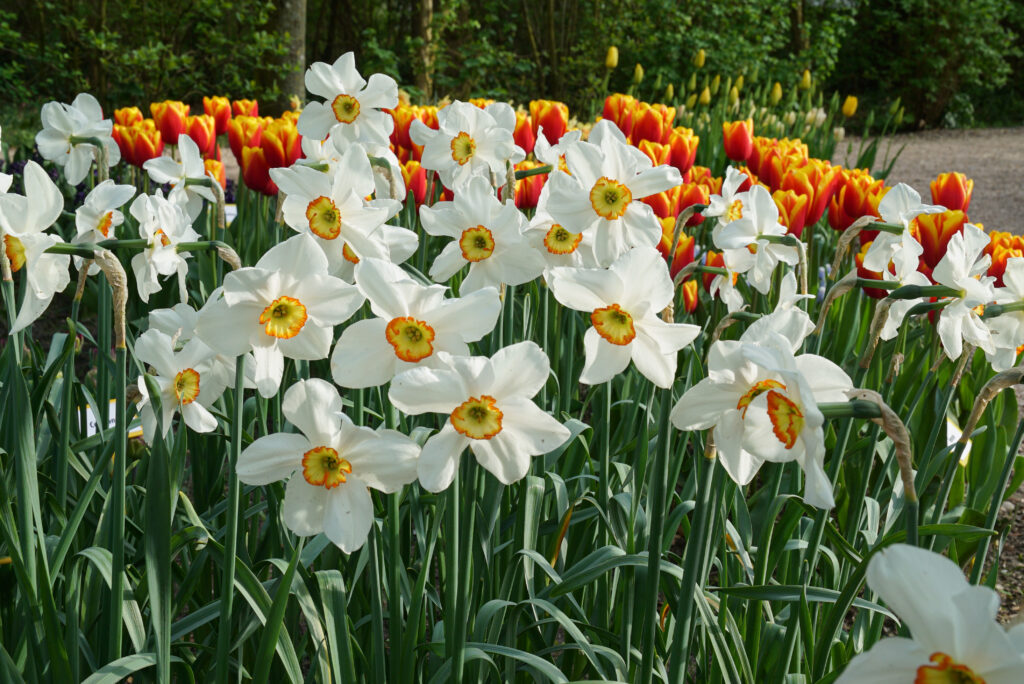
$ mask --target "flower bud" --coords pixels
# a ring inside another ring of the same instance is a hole
[[[217,96],[210,97],[204,96],[203,99],[204,113],[214,118],[216,135],[227,133],[227,126],[232,114],[230,102],[227,97]]]
[[[783,94],[782,88],[780,82],[775,82],[772,87],[770,94],[770,102],[772,106],[777,105],[781,101]]]
[[[802,90],[810,90],[812,83],[810,70],[806,68],[803,72],[801,79],[799,83],[799,88]]]
[[[697,69],[701,68],[705,65],[706,59],[706,53],[704,49],[699,49],[696,53],[693,58],[693,64]]]
[[[232,111],[235,116],[258,116],[258,103],[256,100],[248,99],[242,99],[240,100],[232,101]]]
[[[858,104],[858,99],[854,96],[851,95],[846,97],[841,110],[844,117],[849,118],[853,116],[856,112]]]
[[[744,76],[743,74],[738,75],[734,84],[735,88],[739,91],[742,90],[745,83]]]
[[[732,122],[723,122],[722,126],[723,132],[723,144],[727,157],[732,160],[742,162],[748,160],[753,150],[753,121],[749,119]]]
[[[710,90],[712,95],[717,96],[719,90],[721,85],[721,76],[717,73],[711,81]]]
[[[687,92],[696,92],[697,88],[697,84],[696,73],[692,73],[690,78],[687,84]]]
[[[738,102],[739,96],[739,92],[736,86],[734,86],[730,89],[728,97],[728,101],[730,105],[734,105]]]
[[[674,100],[674,95],[675,95],[673,83],[669,83],[666,88],[664,98],[666,102],[670,102]]]
[[[934,204],[941,205],[950,210],[956,210],[967,212],[971,199],[974,185],[974,181],[966,177],[962,172],[941,173],[930,185],[932,200]]]
[[[697,93],[691,93],[687,98],[685,105],[687,109],[692,110],[696,106],[697,100]]]
[[[605,60],[605,67],[610,70],[614,69],[618,66],[619,55],[617,46],[612,46],[608,47]]]
[[[890,116],[894,116],[900,108],[901,98],[897,97],[895,101],[891,103],[890,107],[888,112]]]
[[[699,98],[699,103],[706,106],[710,104],[711,98],[711,94],[709,88],[705,87],[701,92]]]
[[[643,66],[639,63],[637,63],[634,70],[633,79],[633,83],[639,85],[643,81],[644,73]]]

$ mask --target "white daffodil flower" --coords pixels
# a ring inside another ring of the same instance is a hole
[[[700,213],[707,218],[713,217],[718,219],[717,225],[713,232],[713,236],[717,236],[718,232],[732,221],[742,217],[743,210],[749,201],[749,191],[738,192],[739,187],[749,180],[748,176],[731,165],[726,172],[726,177],[723,182],[720,194],[710,195],[708,207]]]
[[[217,421],[209,409],[225,390],[228,381],[227,372],[216,359],[213,351],[198,339],[193,339],[179,351],[175,351],[173,339],[159,330],[149,329],[136,340],[134,351],[135,357],[152,368],[160,393],[162,435],[167,436],[174,413],[180,411],[188,428],[201,433],[210,432],[217,428]],[[138,404],[142,421],[143,435],[147,443],[152,444],[157,428],[157,419],[145,380],[140,376],[137,383],[142,399]]]
[[[181,205],[158,195],[141,195],[134,200],[130,209],[131,215],[138,221],[140,237],[148,241],[148,246],[130,261],[135,274],[139,295],[143,302],[148,302],[150,295],[161,291],[158,275],[167,276],[177,273],[181,302],[186,302],[188,298],[186,283],[188,253],[178,253],[177,248],[178,243],[198,241],[200,237],[191,226],[191,221]]]
[[[279,433],[260,437],[241,453],[236,468],[239,479],[246,484],[261,485],[288,479],[282,514],[287,527],[299,536],[311,536],[322,532],[345,553],[353,553],[365,543],[373,523],[373,505],[368,488],[391,494],[416,479],[416,464],[420,449],[411,439],[394,430],[374,430],[356,425],[342,412],[343,406],[337,389],[323,379],[301,380],[288,389],[283,398],[282,413],[300,433]]]
[[[642,374],[658,387],[670,388],[675,378],[678,351],[690,343],[701,331],[697,325],[667,323],[658,316],[673,300],[674,289],[666,263],[656,249],[637,247],[624,254],[607,269],[554,268],[550,272],[549,286],[555,298],[566,307],[590,313],[591,326],[584,335],[585,364],[579,382],[592,385],[607,382],[625,370],[631,359]]]
[[[743,205],[726,225],[714,237],[715,246],[723,250],[726,267],[731,271],[746,274],[749,283],[764,295],[770,291],[775,267],[781,262],[791,265],[799,264],[799,247],[774,243],[764,239],[767,235],[781,237],[787,233],[786,227],[779,223],[778,208],[768,190],[759,185],[753,187]],[[755,246],[755,253],[749,250],[750,245]]]
[[[661,239],[663,229],[650,207],[638,200],[678,185],[683,181],[675,167],[663,165],[653,168],[650,160],[610,133],[596,136],[600,143],[578,142],[565,152],[567,165],[571,175],[559,170],[552,171],[547,182],[549,189],[545,210],[555,221],[574,233],[583,233],[585,243],[591,246],[598,266],[606,267],[631,247],[642,246],[655,247]]]
[[[190,184],[185,181],[212,178],[207,172],[197,144],[186,134],[179,136],[178,146],[181,162],[177,161],[167,154],[147,161],[142,165],[153,181],[160,184],[169,183],[173,185],[167,199],[180,203],[185,207],[191,221],[195,221],[201,212],[204,200],[212,202],[217,201],[212,188],[202,184]]]
[[[197,311],[185,303],[179,303],[170,308],[152,310],[149,315],[149,329],[159,331],[171,338],[175,352],[191,343],[207,345],[195,334],[201,312]],[[234,387],[236,366],[235,359],[211,349],[212,354],[225,373],[228,386]],[[255,388],[255,366],[252,354],[248,353],[245,360],[245,388]],[[206,306],[220,299],[223,289],[217,288],[208,297]]]
[[[407,192],[401,163],[390,147],[390,143],[387,139],[382,143],[378,141],[353,141],[340,135],[332,134],[326,142],[332,145],[337,152],[339,161],[351,145],[358,145],[362,147],[366,155],[377,163],[382,160],[386,162],[390,170],[390,178],[387,178],[380,168],[376,167],[371,174],[373,179],[375,196],[380,199],[390,199],[397,200],[400,204],[405,202],[407,198]],[[335,128],[343,125],[339,123]]]
[[[899,183],[888,191],[879,203],[878,209],[881,219],[886,223],[902,226],[905,232],[911,221],[920,214],[942,213],[946,209],[941,206],[923,204],[918,192],[906,184]],[[863,259],[864,268],[877,272],[885,272],[895,253],[902,243],[901,236],[893,233],[881,231],[872,242]]]
[[[449,418],[439,433],[431,437],[425,444],[418,463],[418,475],[421,485],[429,491],[438,492],[447,488],[455,477],[460,456],[468,445],[481,466],[506,485],[523,478],[529,470],[531,457],[549,452],[566,442],[571,435],[568,429],[533,403],[532,397],[540,391],[549,377],[549,359],[534,342],[523,342],[500,349],[491,357],[452,357],[442,352],[437,353],[446,368],[414,368],[394,377],[389,392],[391,403],[407,414],[437,413],[448,414]]]
[[[446,352],[454,356],[469,356],[468,343],[478,341],[494,328],[502,307],[496,288],[487,287],[455,299],[444,299],[445,287],[440,285],[422,286],[396,265],[376,259],[364,259],[355,268],[356,286],[369,302],[376,317],[355,322],[345,328],[331,356],[332,377],[339,386],[350,388],[367,388],[388,383],[396,374],[419,365],[438,366],[437,352]]]
[[[565,159],[565,151],[581,140],[582,131],[578,129],[566,131],[555,145],[551,145],[543,133],[542,125],[538,131],[533,153],[538,160],[545,164],[551,165],[555,169],[567,170]],[[615,130],[620,130],[614,126]]]
[[[883,274],[885,279],[898,281],[902,285],[929,286],[931,282],[928,277],[919,271],[919,259],[924,250],[922,245],[911,235],[910,231],[905,231],[899,238],[899,243],[893,246],[891,268],[887,268]],[[899,328],[911,308],[924,299],[893,299],[880,335],[882,340],[890,340],[898,334]]]
[[[946,354],[951,360],[959,358],[964,340],[990,354],[995,354],[995,349],[991,331],[976,311],[977,307],[991,303],[995,300],[994,277],[983,275],[987,270],[991,260],[988,255],[981,257],[989,242],[989,238],[982,229],[973,224],[966,223],[962,232],[954,234],[948,244],[944,255],[933,271],[932,276],[936,283],[958,290],[962,293],[943,309],[939,317],[937,331]]]
[[[717,296],[726,304],[728,312],[741,311],[745,304],[744,297],[737,286],[739,275],[736,271],[730,270],[726,262],[722,267],[726,270],[727,274],[716,274],[712,280],[708,288],[709,295],[713,298]]]
[[[514,143],[515,113],[507,103],[494,103],[483,109],[466,102],[456,101],[438,111],[438,130],[431,129],[418,119],[413,121],[410,128],[410,137],[416,144],[424,147],[421,162],[423,168],[437,171],[446,186],[456,191],[472,177],[482,176],[490,182],[490,174],[496,174],[499,184],[504,183],[507,163],[515,164],[525,159],[525,152]]]
[[[115,238],[114,230],[124,222],[124,215],[119,209],[135,196],[136,188],[132,185],[119,185],[109,179],[98,185],[87,195],[83,204],[76,211],[76,233],[71,243],[95,243]],[[90,264],[89,275],[96,275],[101,270],[94,264]],[[80,268],[82,257],[74,257],[75,266]]]
[[[115,166],[120,160],[120,149],[112,137],[113,123],[110,119],[104,119],[101,107],[96,99],[88,93],[82,93],[69,105],[51,101],[42,107],[41,116],[43,128],[35,137],[40,154],[46,159],[63,167],[66,180],[72,186],[80,184],[89,172],[96,152],[96,145],[72,139],[95,138],[101,142],[106,153],[108,166]]]
[[[328,258],[309,235],[299,234],[270,249],[254,266],[233,271],[225,277],[222,298],[210,301],[201,311],[196,333],[208,345],[223,354],[236,357],[251,350],[255,360],[255,380],[261,396],[271,397],[279,390],[284,368],[284,358],[311,360],[326,358],[333,340],[333,327],[348,319],[365,301],[356,288],[328,274]]]
[[[46,310],[56,292],[62,291],[70,281],[70,256],[45,253],[48,248],[63,241],[59,236],[45,232],[59,218],[64,207],[64,199],[60,191],[43,168],[33,161],[28,161],[24,170],[25,195],[6,192],[10,184],[8,179],[0,179],[0,240],[10,262],[12,271],[27,270],[27,290],[11,331],[18,332],[32,323]]]
[[[903,684],[909,682],[933,684],[1018,684],[1024,680],[1024,624],[1007,630],[996,621],[1000,601],[998,594],[988,587],[969,584],[960,568],[948,558],[927,550],[903,544],[895,544],[872,557],[867,570],[867,583],[903,621],[913,638],[893,637],[884,639],[851,660],[835,684]]]
[[[340,277],[362,258],[368,257],[388,260],[392,259],[390,245],[395,244],[405,259],[414,252],[418,243],[415,233],[399,227],[383,228],[385,222],[400,210],[401,202],[392,199],[369,200],[363,199],[374,191],[373,176],[365,150],[361,145],[351,144],[341,158],[333,175],[297,164],[289,168],[271,169],[271,177],[286,196],[282,211],[286,223],[297,232],[311,235],[327,256],[331,275]]]
[[[748,484],[765,461],[782,462],[796,460],[806,474],[805,502],[822,509],[834,507],[831,483],[824,470],[824,418],[817,406],[817,402],[846,401],[845,391],[852,387],[852,382],[843,370],[824,357],[808,354],[794,357],[793,352],[803,340],[808,327],[797,318],[772,314],[761,319],[765,324],[747,330],[738,341],[717,341],[711,348],[708,359],[709,375],[684,394],[673,409],[670,419],[679,430],[699,430],[715,428],[714,436],[721,463],[731,478],[741,486]]]
[[[596,266],[595,260],[587,247],[582,244],[583,234],[571,232],[545,213],[538,211],[534,216],[524,234],[531,247],[539,253],[546,263],[546,268],[567,267],[581,268],[589,266]]]
[[[332,65],[317,61],[306,70],[305,87],[315,95],[325,98],[326,102],[311,102],[306,104],[297,122],[299,135],[319,140],[339,136],[351,141],[387,144],[394,125],[392,117],[382,110],[398,106],[398,86],[394,79],[379,72],[371,75],[368,82],[356,70],[354,53],[348,52],[339,57]]]
[[[454,201],[438,203],[431,207],[425,205],[419,210],[424,229],[430,235],[455,238],[439,254],[430,268],[429,276],[438,282],[445,282],[468,263],[469,270],[460,287],[460,294],[465,294],[488,286],[519,285],[530,281],[540,275],[545,265],[543,258],[527,242],[523,232],[527,225],[526,217],[515,207],[512,199],[502,203],[494,195],[488,182],[481,177],[474,177],[455,192]]]
[[[1018,348],[1024,344],[1024,311],[1012,310],[985,321],[992,334],[994,353],[986,353],[987,358],[996,371],[1006,371],[1016,363]],[[1007,259],[1007,264],[1003,277],[1004,287],[995,289],[995,303],[1000,305],[1009,304],[1016,304],[1024,302],[1024,257],[1012,257]]]

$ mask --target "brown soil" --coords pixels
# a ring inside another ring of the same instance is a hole
[[[889,184],[904,182],[916,189],[927,203],[930,199],[929,183],[943,172],[960,171],[975,181],[973,195],[968,214],[973,222],[983,224],[986,229],[1024,234],[1024,183],[1020,182],[1024,168],[1024,128],[1005,129],[939,130],[897,135],[892,138],[891,154],[903,148],[887,180]],[[833,162],[851,166],[853,161],[847,159],[848,142],[844,141],[837,148]],[[860,140],[850,140],[854,156]],[[881,144],[879,163],[887,147],[888,142]]]

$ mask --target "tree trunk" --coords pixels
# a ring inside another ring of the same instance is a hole
[[[433,97],[433,71],[434,67],[433,22],[433,0],[420,0],[420,4],[417,25],[417,36],[420,40],[419,54],[420,62],[416,70],[416,86],[422,93],[423,101],[430,101]]]
[[[276,19],[277,32],[283,37],[287,37],[287,51],[281,60],[284,76],[281,86],[281,100],[278,104],[282,111],[290,108],[289,100],[293,96],[297,96],[304,101],[306,94],[304,83],[304,77],[306,65],[306,21],[307,5],[306,0],[279,0]]]

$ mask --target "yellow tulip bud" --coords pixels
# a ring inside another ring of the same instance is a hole
[[[693,65],[699,69],[703,67],[705,63],[706,59],[706,54],[704,49],[699,49],[694,56],[693,61]]]
[[[695,92],[697,89],[697,84],[696,73],[692,73],[690,78],[688,82],[687,89],[688,92]]]
[[[716,74],[712,80],[710,88],[711,94],[717,96],[721,83],[721,79],[720,75]]]
[[[617,67],[619,58],[618,49],[615,45],[609,47],[606,54],[605,65],[607,69],[611,70]]]
[[[812,84],[811,79],[811,74],[809,70],[805,69],[802,75],[801,80],[798,87],[802,90],[809,90]]]
[[[900,107],[901,99],[900,97],[896,97],[898,98],[890,105],[889,112],[890,115],[894,115]]]
[[[781,85],[779,82],[775,82],[771,89],[770,96],[770,101],[773,106],[778,104],[781,100],[783,96],[783,93]]]
[[[637,63],[634,70],[633,79],[633,84],[639,84],[643,81],[644,73],[643,66],[639,63]]]
[[[664,98],[666,102],[673,102],[675,93],[674,91],[674,87],[672,83],[669,83],[666,88]]]
[[[729,104],[733,105],[737,103],[739,98],[739,92],[736,86],[734,86],[729,90],[728,100]]]
[[[744,85],[744,74],[738,75],[734,85],[738,90],[742,90]]]
[[[698,100],[701,105],[709,105],[711,100],[711,94],[709,88],[705,87],[701,92]]]
[[[899,126],[902,122],[905,114],[904,107],[900,106],[894,117],[894,123]]]
[[[687,97],[686,104],[687,109],[691,110],[695,107],[697,100],[697,93],[692,93]]]
[[[856,112],[858,104],[858,99],[854,96],[851,95],[846,97],[841,110],[844,117],[849,118],[853,116]]]

